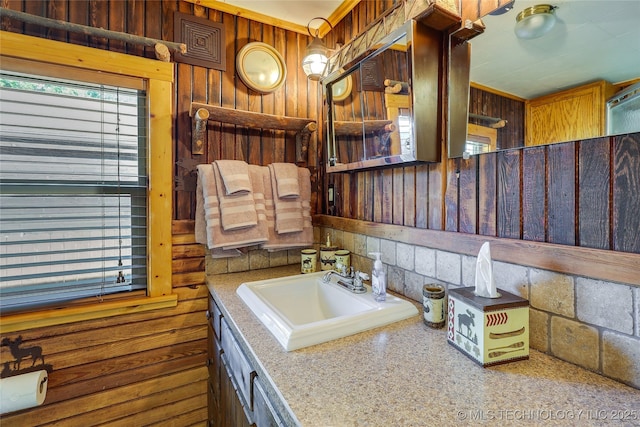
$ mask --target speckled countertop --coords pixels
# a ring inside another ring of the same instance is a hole
[[[348,337],[287,353],[234,292],[242,282],[299,274],[299,265],[246,272],[209,276],[209,290],[218,303],[231,328],[241,339],[240,344],[253,362],[269,394],[281,398],[277,405],[285,411],[286,423],[307,426],[443,426],[465,424],[510,425],[619,425],[640,426],[640,391],[534,350],[530,350],[530,359],[483,369],[447,343],[445,329],[437,330],[426,327],[419,316]]]

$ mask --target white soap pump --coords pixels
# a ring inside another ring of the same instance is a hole
[[[371,282],[373,295],[376,301],[380,302],[384,302],[386,299],[386,278],[382,263],[380,258],[381,254],[380,252],[373,252],[368,254],[376,257],[373,266]]]

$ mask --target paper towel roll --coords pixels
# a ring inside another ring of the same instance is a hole
[[[0,379],[0,413],[7,413],[37,406],[42,404],[45,400],[47,389],[47,371],[42,370]]]

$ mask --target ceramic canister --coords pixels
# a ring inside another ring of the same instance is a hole
[[[339,250],[335,252],[335,258],[336,262],[335,265],[335,269],[339,271],[340,266],[343,266],[348,270],[350,266],[350,251],[346,250]]]
[[[445,290],[442,285],[434,284],[428,284],[423,286],[423,320],[426,325],[435,328],[440,328],[444,326],[445,320]]]
[[[301,252],[301,273],[312,273],[316,271],[317,261],[317,251],[314,249],[302,249]]]
[[[321,246],[320,251],[320,258],[321,270],[333,270],[336,262],[335,254],[337,250],[337,246]]]

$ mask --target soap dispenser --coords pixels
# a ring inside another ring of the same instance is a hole
[[[381,254],[380,252],[373,252],[368,255],[376,256],[373,266],[371,281],[373,295],[376,301],[380,302],[384,302],[386,299],[386,278],[382,263],[380,258]]]

